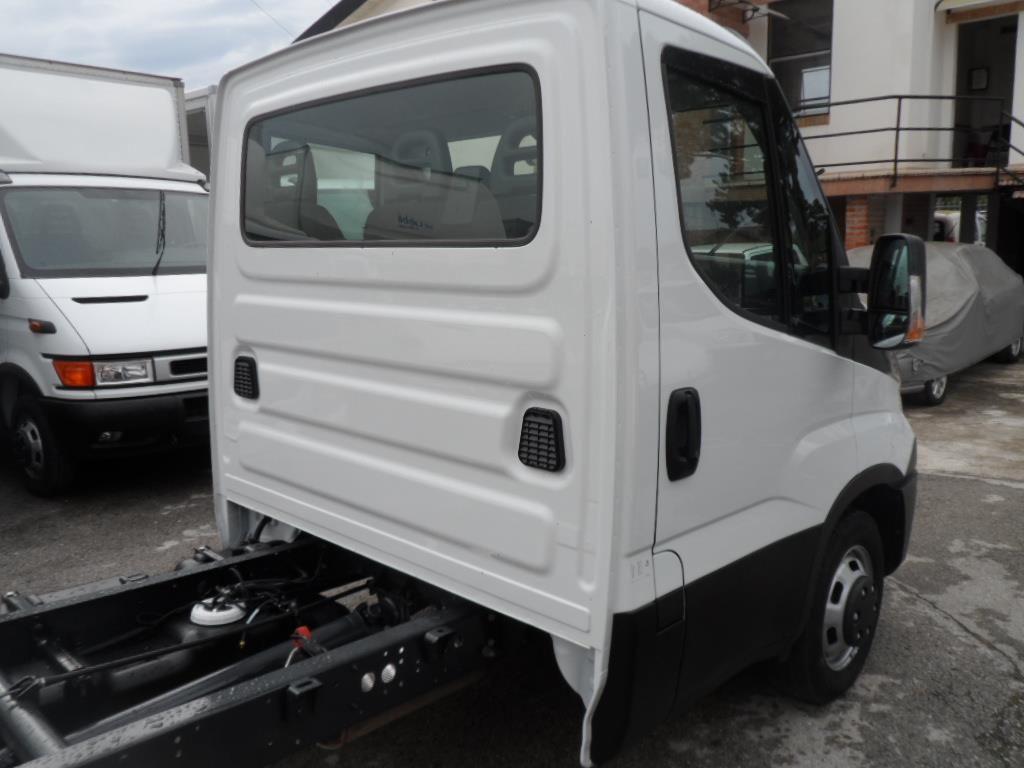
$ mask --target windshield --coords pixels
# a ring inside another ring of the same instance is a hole
[[[113,188],[10,188],[0,193],[0,205],[23,277],[127,276],[131,275],[200,273],[206,271],[208,195],[199,193]]]

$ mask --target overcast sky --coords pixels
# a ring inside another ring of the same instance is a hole
[[[0,52],[176,76],[184,79],[187,91],[216,83],[225,71],[286,45],[334,4],[334,0],[0,0]]]

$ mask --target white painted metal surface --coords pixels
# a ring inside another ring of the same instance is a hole
[[[81,173],[174,179],[193,181],[203,177],[187,164],[187,136],[184,121],[182,82],[176,79],[4,55],[0,55],[0,103],[6,105],[0,123],[0,170],[10,173]]]

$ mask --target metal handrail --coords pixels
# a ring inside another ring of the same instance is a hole
[[[821,107],[827,110],[834,108],[890,101],[896,101],[896,125],[804,136],[805,141],[894,132],[893,158],[844,162],[816,163],[820,173],[830,167],[845,167],[859,165],[892,164],[892,188],[898,183],[901,164],[926,162],[935,163],[949,163],[966,162],[969,157],[935,158],[900,158],[900,141],[903,133],[920,132],[950,132],[955,134],[976,130],[976,127],[962,125],[955,123],[951,126],[903,126],[904,101],[951,101],[958,104],[964,102],[985,102],[999,104],[1000,118],[995,128],[996,138],[990,146],[990,151],[996,148],[1007,153],[1007,166],[1012,151],[1024,156],[1023,152],[1003,136],[1005,129],[1015,124],[1024,129],[1024,122],[1006,110],[1006,98],[990,96],[899,94],[832,101]],[[1024,185],[1024,180],[997,161],[995,165],[996,171],[996,187],[1000,184],[1001,174],[1007,174],[1019,184]]]

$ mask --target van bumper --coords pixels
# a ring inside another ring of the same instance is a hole
[[[105,400],[73,401],[47,397],[41,400],[53,427],[71,450],[80,455],[116,455],[209,443],[208,395],[206,389],[181,393]]]

